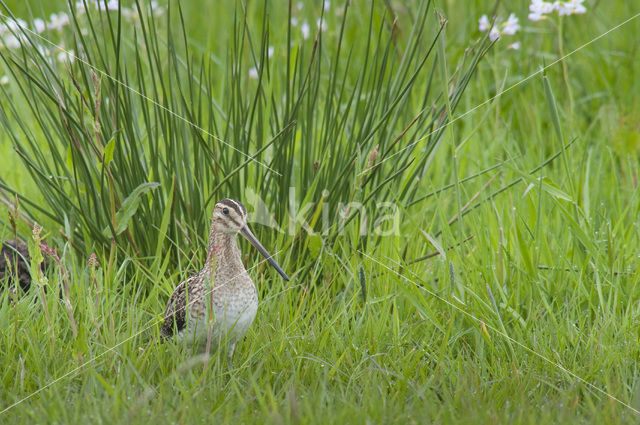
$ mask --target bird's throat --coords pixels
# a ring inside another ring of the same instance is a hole
[[[244,273],[245,271],[237,241],[237,234],[231,233],[212,231],[210,234],[207,257],[203,271],[208,274],[214,276],[214,281],[220,280],[223,276],[219,275],[221,270],[225,271],[225,280]],[[215,286],[220,282],[214,282]]]

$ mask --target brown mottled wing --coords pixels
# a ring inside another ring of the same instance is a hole
[[[186,325],[186,290],[185,290],[187,281],[183,281],[176,288],[170,298],[164,314],[164,321],[160,329],[161,333],[164,337],[170,337],[182,330]]]
[[[17,275],[18,281],[23,291],[28,291],[30,286],[31,280],[29,265],[30,258],[27,244],[21,241],[12,239],[0,243],[0,282],[4,281],[5,276],[13,276],[17,270]]]

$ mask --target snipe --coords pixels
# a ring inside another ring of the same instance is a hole
[[[15,275],[17,282],[24,292],[28,291],[31,285],[30,264],[30,258],[27,244],[21,240],[11,239],[10,240],[0,241],[0,283],[4,282],[5,277],[10,281],[9,277]],[[11,286],[10,289],[15,296],[17,293],[17,286]]]
[[[162,335],[166,337],[176,336],[182,340],[187,337],[187,343],[199,345],[208,339],[208,304],[213,307],[214,322],[212,336],[212,344],[216,345],[226,338],[228,358],[230,362],[237,342],[246,332],[254,320],[258,305],[257,291],[241,260],[241,253],[237,244],[237,234],[241,233],[267,260],[285,280],[289,280],[287,275],[251,232],[246,222],[247,210],[240,202],[230,198],[219,201],[214,207],[209,236],[209,248],[205,264],[201,271],[179,284],[169,299],[161,329]]]

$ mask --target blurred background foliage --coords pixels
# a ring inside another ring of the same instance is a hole
[[[414,199],[441,140],[448,106],[453,113],[489,43],[485,37],[468,44],[468,49],[451,64],[446,63],[445,19],[427,1],[395,8],[385,3],[348,3],[329,11],[289,3],[286,11],[273,4],[226,2],[211,6],[209,19],[233,21],[233,32],[216,37],[190,29],[209,27],[185,21],[184,16],[198,16],[190,6],[135,3],[125,11],[123,6],[99,11],[93,3],[68,3],[68,24],[40,33],[17,27],[14,36],[22,41],[22,48],[0,50],[11,83],[1,90],[3,137],[12,144],[21,166],[27,169],[39,193],[25,190],[8,172],[0,176],[5,206],[14,203],[16,194],[27,221],[44,221],[55,238],[87,254],[117,246],[138,257],[166,254],[170,249],[195,248],[204,244],[210,208],[217,198],[234,197],[244,201],[259,198],[295,245],[294,257],[308,249],[310,236],[301,224],[314,222],[325,239],[310,242],[315,246],[334,239],[350,221],[355,231],[373,233],[380,201],[404,205]],[[4,9],[33,16],[49,16],[51,3],[38,9],[25,6]],[[365,208],[338,209],[349,202],[363,203]],[[326,208],[322,224],[317,217]],[[354,239],[358,246],[367,239]]]

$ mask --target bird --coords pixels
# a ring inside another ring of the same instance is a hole
[[[209,318],[208,306],[212,307],[213,323],[210,340],[214,349],[223,341],[227,341],[227,360],[232,365],[233,352],[239,339],[243,337],[255,319],[258,306],[258,297],[256,288],[242,262],[237,240],[238,233],[245,237],[277,271],[285,281],[290,281],[288,276],[253,234],[247,223],[247,209],[240,201],[226,197],[215,204],[212,214],[209,236],[209,246],[207,256],[203,267],[199,272],[183,281],[176,287],[169,299],[160,330],[161,335],[166,338],[176,338],[190,346],[201,346],[207,340],[210,332],[208,328]]]
[[[0,282],[4,282],[5,276],[12,276],[16,275],[17,282],[23,291],[26,292],[29,290],[31,284],[30,265],[30,258],[27,244],[21,240],[15,239],[11,239],[0,242]],[[17,286],[12,286],[10,289],[13,295],[17,295]]]

